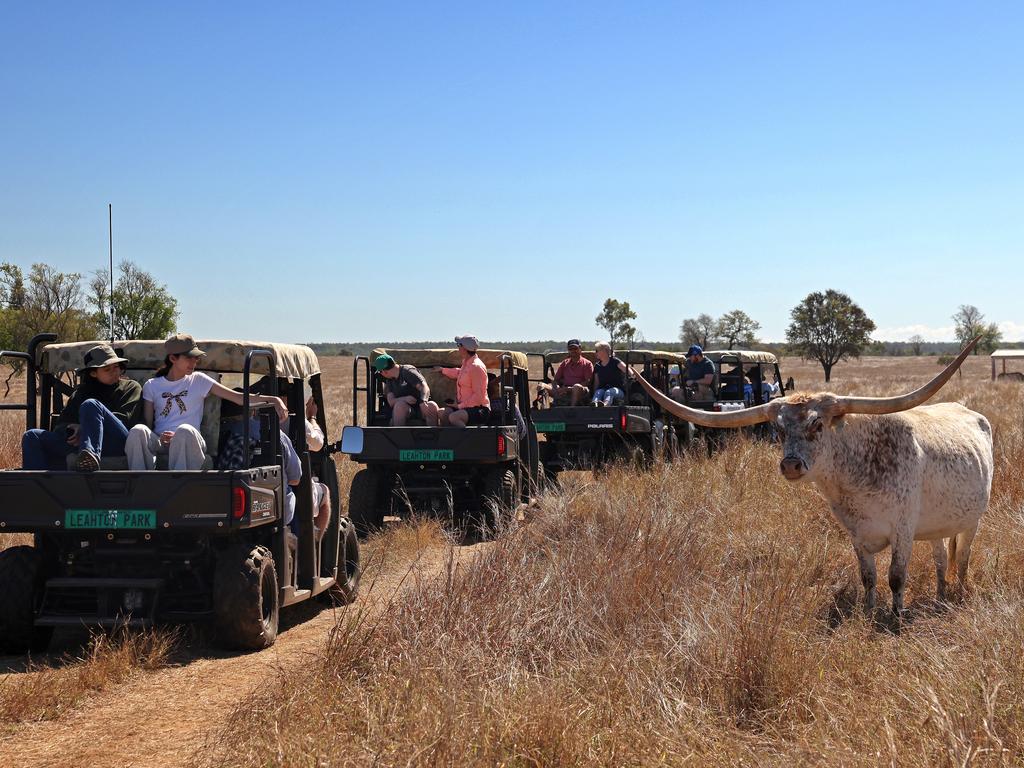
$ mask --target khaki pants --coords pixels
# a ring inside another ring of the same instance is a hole
[[[155,470],[156,455],[166,453],[168,457],[168,469],[172,471],[193,470],[202,469],[205,459],[206,444],[200,432],[190,425],[181,425],[174,433],[169,445],[165,446],[160,443],[159,436],[146,425],[141,424],[133,427],[129,432],[125,448],[130,470],[136,471]]]

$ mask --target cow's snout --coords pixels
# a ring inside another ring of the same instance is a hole
[[[780,470],[784,477],[789,480],[796,480],[803,476],[805,469],[804,463],[800,458],[788,456],[782,459],[780,463]]]

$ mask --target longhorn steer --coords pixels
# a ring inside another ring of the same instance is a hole
[[[893,595],[893,610],[898,618],[903,609],[907,569],[914,539],[931,541],[936,570],[937,598],[945,599],[947,553],[942,540],[948,538],[948,557],[955,565],[958,584],[965,584],[971,545],[989,500],[993,470],[992,432],[987,418],[954,402],[919,407],[949,379],[977,343],[977,338],[941,373],[927,385],[909,394],[891,398],[847,397],[827,393],[791,396],[739,412],[715,413],[691,409],[667,397],[639,376],[640,384],[662,408],[680,418],[703,426],[725,428],[772,421],[784,438],[780,472],[791,482],[814,482],[827,499],[836,518],[851,535],[865,591],[864,608],[870,615],[875,605],[876,570],[875,555],[889,545],[893,549],[888,581]]]

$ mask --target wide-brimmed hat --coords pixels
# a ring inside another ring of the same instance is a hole
[[[78,369],[79,374],[91,369],[98,369],[116,363],[127,364],[129,361],[125,358],[119,357],[114,349],[109,344],[101,344],[90,349],[85,353],[83,361],[84,365]]]
[[[471,335],[461,336],[455,337],[455,344],[462,346],[470,352],[476,352],[479,347],[479,343],[477,337]]]
[[[206,353],[200,349],[191,335],[185,334],[175,334],[167,339],[164,344],[165,352],[168,355],[179,355],[183,354],[192,357],[196,357],[205,356]]]

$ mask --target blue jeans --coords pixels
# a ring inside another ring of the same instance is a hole
[[[609,405],[624,402],[625,394],[621,388],[615,387],[610,387],[595,390],[593,398],[593,402],[603,401]]]
[[[66,469],[65,457],[81,449],[88,450],[99,456],[124,456],[128,429],[106,406],[94,399],[88,399],[81,404],[79,411],[80,428],[78,448],[68,445],[66,434],[39,429],[30,430],[25,433],[22,440],[23,468],[33,470]]]

